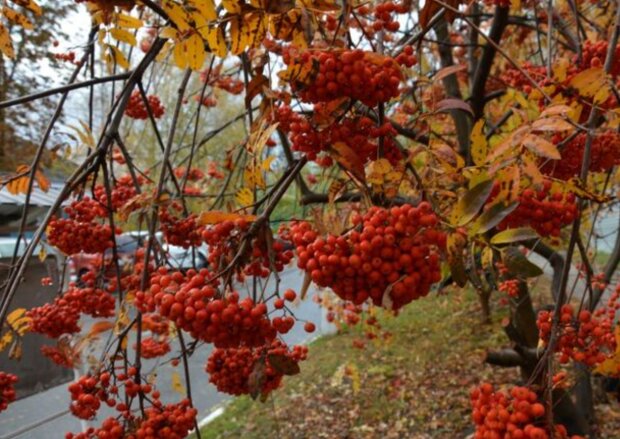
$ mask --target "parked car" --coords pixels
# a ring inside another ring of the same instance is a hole
[[[165,254],[168,265],[173,269],[184,270],[194,267],[202,268],[207,266],[208,246],[205,244],[192,250],[177,246],[166,244],[160,231],[155,236],[157,245]],[[72,276],[72,280],[77,280],[88,271],[99,269],[105,263],[107,276],[115,276],[115,265],[111,263],[113,259],[113,249],[108,249],[103,255],[82,253],[71,256],[69,262]],[[129,269],[133,264],[136,250],[146,245],[149,233],[145,231],[130,231],[116,237],[117,251],[121,270]]]

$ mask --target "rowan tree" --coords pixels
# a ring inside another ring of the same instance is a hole
[[[594,435],[591,372],[619,377],[617,309],[620,289],[610,284],[620,259],[620,238],[603,268],[595,262],[595,225],[604,211],[617,212],[620,153],[617,85],[620,73],[620,5],[613,1],[462,1],[200,0],[76,1],[89,12],[93,26],[81,49],[58,57],[76,69],[67,85],[0,102],[0,109],[38,103],[43,97],[59,96],[57,111],[62,112],[66,96],[81,88],[101,98],[103,110],[84,99],[82,124],[74,128],[81,152],[72,157],[79,163],[22,257],[13,260],[0,305],[4,347],[35,331],[51,339],[45,354],[60,364],[72,366],[95,334],[112,331],[99,362],[69,388],[73,415],[92,420],[105,403],[119,413],[96,427],[66,437],[185,437],[197,424],[190,391],[192,382],[209,379],[220,391],[265,399],[290,374],[303,373],[304,346],[287,346],[280,338],[296,324],[314,332],[316,322],[299,322],[287,303],[305,296],[311,282],[338,297],[340,316],[353,325],[364,308],[379,307],[395,312],[449,284],[478,292],[483,325],[491,322],[491,296],[502,296],[508,305],[506,349],[487,353],[487,363],[520,369],[522,385],[503,390],[487,382],[472,390],[472,417],[476,438],[576,438]],[[136,251],[130,270],[123,270],[116,257],[102,257],[99,267],[72,285],[61,286],[55,301],[30,310],[8,311],[37,242],[44,240],[69,257],[80,252],[116,255],[118,234],[136,226],[148,232],[147,243]],[[175,404],[162,404],[156,382],[147,381],[141,359],[159,357],[174,364],[184,363],[204,343],[216,347],[204,368],[208,376],[191,376],[185,367],[186,397]],[[33,160],[3,180],[11,192],[26,193],[46,182],[40,156],[51,147],[45,135]],[[39,10],[34,0],[19,0],[2,13],[0,48],[6,57],[15,56],[6,26],[26,26]],[[208,267],[179,270],[169,263],[156,235],[167,243],[196,251],[204,242],[209,246]],[[544,272],[526,256],[535,253],[548,260],[554,273],[546,308],[534,309],[529,284]],[[280,287],[279,272],[294,263],[307,279],[301,292]],[[114,315],[114,321],[83,334],[78,321],[82,313],[99,319]],[[15,377],[0,375],[1,409],[13,400]],[[559,364],[569,364],[580,372],[575,386],[568,386],[557,373]],[[571,268],[579,270],[582,281],[571,284]],[[180,351],[170,350],[172,338],[179,338]],[[74,334],[68,347],[62,335]]]

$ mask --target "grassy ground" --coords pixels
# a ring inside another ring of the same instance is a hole
[[[354,348],[353,341],[364,338],[359,328],[355,327],[335,335],[321,338],[310,346],[309,357],[302,365],[300,375],[286,378],[283,387],[274,392],[264,404],[246,397],[236,398],[226,409],[224,414],[203,428],[202,437],[208,439],[238,438],[251,439],[304,439],[309,438],[370,439],[408,438],[413,439],[460,439],[469,437],[473,431],[470,415],[469,390],[483,380],[489,380],[497,385],[518,383],[518,370],[496,368],[483,364],[486,350],[509,344],[501,329],[501,320],[508,315],[505,308],[495,302],[492,325],[481,325],[478,299],[473,292],[452,291],[446,294],[436,294],[408,305],[398,317],[378,316],[383,328],[391,333],[391,337],[366,343],[365,349]],[[615,432],[620,431],[620,411],[617,405],[599,405],[597,417],[604,425],[599,438],[618,438]],[[548,281],[542,278],[533,295],[535,302],[540,303],[548,293]]]
[[[483,363],[485,350],[505,343],[504,336],[487,325],[480,325],[477,301],[473,293],[454,292],[423,299],[407,306],[398,317],[381,316],[379,320],[392,337],[366,343],[365,349],[354,348],[353,341],[364,337],[357,328],[320,339],[310,346],[309,359],[302,364],[300,375],[286,378],[283,388],[276,391],[264,404],[245,397],[238,398],[228,406],[225,413],[202,430],[202,438],[424,438],[462,438],[471,433],[469,409],[469,389],[481,380],[490,378],[494,371],[494,382],[508,382],[517,378],[515,370],[494,370]],[[495,329],[503,313],[495,313]]]

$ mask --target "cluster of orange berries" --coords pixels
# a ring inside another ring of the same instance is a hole
[[[33,332],[44,334],[50,338],[57,338],[63,334],[71,334],[79,332],[80,328],[78,324],[81,313],[87,314],[93,317],[112,317],[115,313],[115,299],[111,294],[102,289],[89,286],[80,289],[76,284],[71,283],[68,289],[62,296],[56,297],[52,303],[30,309],[26,314],[31,318],[30,327]]]
[[[115,406],[116,402],[110,394],[118,392],[118,388],[110,388],[112,375],[108,372],[104,372],[98,375],[81,376],[79,380],[69,385],[68,389],[71,396],[71,402],[70,409],[73,415],[81,419],[87,420],[94,418],[101,406],[102,402],[111,407]]]
[[[143,99],[141,93],[137,90],[131,93],[131,95],[124,114],[131,118],[142,120],[148,119],[149,115],[148,110],[150,108],[152,116],[156,119],[158,119],[164,115],[165,109],[158,97],[154,95],[147,96],[148,108]]]
[[[508,439],[568,439],[567,431],[563,425],[555,424],[555,434],[549,435],[549,428],[545,426],[545,406],[539,402],[536,393],[525,387],[514,386],[508,394],[495,390],[492,384],[484,383],[471,392],[472,414],[473,420],[476,425],[475,439],[499,438]],[[571,439],[584,439],[579,436],[571,436]]]
[[[580,174],[587,135],[588,134],[581,132],[561,147],[561,160],[555,161],[548,161],[541,167],[541,171],[546,174],[560,179],[567,180]],[[593,136],[592,142],[589,171],[593,172],[605,172],[620,164],[620,134],[611,130],[607,130]],[[562,142],[562,136],[558,135],[553,138],[555,144]]]
[[[601,68],[605,58],[608,45],[608,41],[585,41],[582,50],[583,56],[581,62],[576,55],[568,67],[565,78],[561,81],[557,81],[548,74],[545,66],[537,66],[527,62],[523,64],[522,69],[506,69],[501,76],[503,81],[510,86],[528,94],[532,92],[533,85],[527,77],[520,70],[527,71],[529,75],[540,88],[553,86],[551,97],[561,96],[567,104],[579,100],[583,105],[583,110],[580,114],[579,122],[582,123],[586,121],[590,112],[591,104],[584,101],[584,96],[579,96],[576,90],[571,86],[571,82],[576,75],[590,68]],[[614,63],[610,71],[614,82],[620,74],[620,44],[615,51]],[[616,98],[612,95],[605,102],[597,104],[598,108],[611,109],[616,105]],[[537,101],[541,109],[546,105],[544,97],[540,96]]]
[[[251,224],[243,218],[232,221],[223,221],[213,226],[207,227],[202,231],[202,238],[209,246],[209,254],[208,259],[210,264],[217,269],[226,267],[233,259],[237,253],[246,233]],[[271,243],[272,255],[270,256],[268,245],[263,235],[252,238],[247,255],[245,255],[243,273],[250,276],[267,277],[272,270],[281,272],[294,256],[292,251],[285,250],[282,242],[275,240]]]
[[[210,382],[216,386],[219,391],[233,395],[251,394],[250,375],[257,372],[261,375],[257,380],[260,386],[258,392],[265,396],[280,386],[284,373],[272,364],[269,358],[290,363],[298,363],[306,358],[308,349],[304,346],[295,346],[290,350],[284,343],[275,339],[271,344],[255,348],[244,347],[224,349],[215,349],[210,356],[206,366],[206,370],[210,377]],[[258,362],[263,362],[264,369],[257,368]]]
[[[291,227],[292,240],[297,247],[298,266],[310,274],[312,280],[319,286],[330,288],[341,298],[359,305],[369,299],[376,305],[397,309],[413,300],[427,295],[432,284],[440,280],[439,249],[445,247],[445,234],[437,229],[438,219],[427,202],[422,202],[418,207],[404,205],[387,209],[373,206],[364,216],[356,215],[353,219],[354,229],[341,236],[329,235],[323,239],[307,222],[297,223]]]
[[[293,88],[298,94],[302,101],[314,103],[326,102],[345,97],[360,101],[366,105],[373,107],[379,103],[386,102],[400,94],[399,87],[403,77],[398,64],[394,59],[357,49],[353,50],[312,52],[307,51],[297,54],[293,49],[283,53],[283,59],[286,64],[299,61],[305,64],[314,62],[318,62],[319,67],[318,72],[312,83],[302,88],[293,83]]]
[[[519,287],[520,281],[517,279],[508,279],[500,282],[498,286],[498,290],[507,294],[513,298],[517,298],[519,295]]]
[[[0,371],[0,412],[1,412],[7,409],[8,405],[16,399],[16,393],[14,387],[15,383],[18,381],[18,377],[16,375]]]
[[[188,170],[186,167],[176,167],[174,171],[175,176],[180,179],[185,177],[187,173],[187,181],[197,181],[201,180],[205,178],[205,173],[201,170],[197,168],[192,168]]]
[[[62,53],[55,53],[53,56],[55,59],[63,62],[67,62],[75,65],[79,65],[80,64],[80,60],[76,59],[76,55],[74,51],[68,51],[70,52]]]
[[[512,212],[497,226],[501,230],[512,228],[528,226],[534,229],[540,236],[559,236],[562,228],[574,221],[577,215],[577,207],[574,194],[552,191],[552,185],[549,180],[545,180],[541,188],[537,190],[530,188],[524,190],[519,196],[519,206]],[[491,194],[491,201],[499,189],[497,185]]]
[[[554,350],[560,353],[559,359],[560,363],[568,363],[570,359],[583,363],[591,367],[604,361],[616,350],[616,342],[614,332],[614,318],[616,310],[616,306],[599,309],[593,313],[587,310],[582,310],[576,315],[573,307],[569,303],[561,307],[558,330],[558,336]],[[541,311],[538,316],[537,323],[541,340],[548,344],[552,332],[554,311]],[[617,299],[617,293],[615,295],[614,304]]]
[[[168,340],[164,338],[157,339],[153,337],[146,337],[141,342],[140,355],[142,358],[149,359],[160,357],[165,355],[170,352],[171,349]],[[134,349],[138,348],[134,345]]]
[[[116,211],[127,205],[125,204],[138,194],[130,175],[124,175],[116,180],[114,185],[111,190],[111,200],[110,205],[113,211]],[[94,198],[103,206],[108,207],[108,199],[106,190],[103,185],[96,185],[93,191]]]
[[[199,271],[190,270],[185,274],[177,271],[170,273],[165,267],[161,267],[150,277],[150,287],[148,291],[136,293],[135,303],[139,310],[152,312],[156,310],[161,315],[174,322],[177,326],[190,334],[193,338],[212,343],[217,347],[260,346],[276,337],[276,331],[267,317],[267,306],[263,303],[256,304],[250,297],[240,300],[238,293],[234,292],[220,298],[217,289],[209,282],[211,275],[205,268]]]
[[[159,212],[160,228],[167,243],[185,248],[189,248],[193,246],[200,246],[202,243],[201,228],[198,224],[196,215],[192,214],[184,218],[178,218],[174,216],[165,208],[161,208]]]
[[[390,123],[385,123],[378,127],[369,117],[346,118],[336,123],[336,122],[320,130],[314,126],[311,122],[300,114],[295,112],[287,105],[282,105],[276,109],[273,116],[278,122],[282,130],[290,135],[292,150],[303,152],[311,160],[317,160],[317,156],[336,142],[343,142],[354,151],[363,163],[376,159],[379,139],[383,137],[384,156],[394,164],[402,159],[402,154],[396,145],[393,138],[397,133]],[[315,111],[319,108],[321,104],[316,104]]]
[[[106,210],[99,202],[88,197],[74,202],[64,209],[69,218],[52,218],[47,228],[47,239],[50,244],[56,247],[66,255],[71,255],[81,252],[90,253],[103,253],[106,249],[113,248],[113,233],[121,234],[121,230],[117,228],[114,233],[110,225],[97,223],[95,218],[106,217]]]
[[[63,367],[70,368],[74,368],[74,361],[71,357],[69,352],[66,352],[58,347],[54,346],[43,345],[40,349],[41,353],[46,357],[56,364]]]
[[[128,437],[138,439],[181,439],[187,437],[190,431],[195,427],[197,411],[191,404],[187,398],[176,404],[169,404],[164,406],[150,407],[145,410],[145,417],[140,423],[134,435]]]

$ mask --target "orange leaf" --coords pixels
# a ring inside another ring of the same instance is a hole
[[[348,171],[357,179],[362,182],[365,182],[365,177],[364,166],[361,160],[355,151],[353,151],[345,142],[335,142],[330,149],[330,153],[339,164]]]
[[[256,215],[246,215],[242,214],[225,212],[221,211],[210,211],[201,213],[199,219],[199,224],[204,225],[217,224],[226,221],[233,221],[239,219],[243,219],[249,222],[256,220]]]

